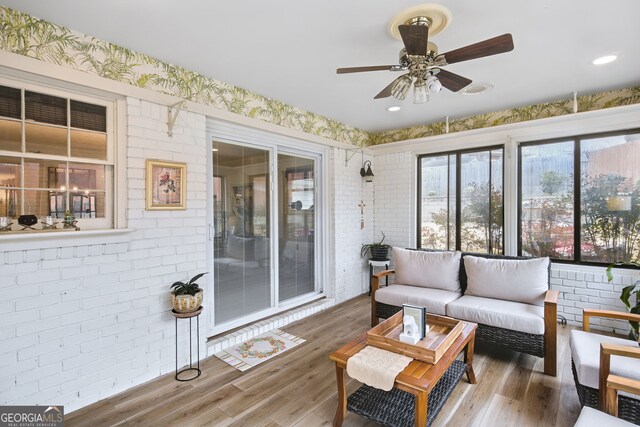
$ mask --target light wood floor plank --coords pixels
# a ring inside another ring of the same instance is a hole
[[[176,383],[172,373],[69,414],[64,421],[69,426],[87,426],[95,427],[122,425],[153,426],[256,426],[269,427],[286,426],[311,427],[332,425],[337,403],[334,366],[328,357],[331,352],[369,328],[370,299],[363,295],[281,329],[308,340],[303,344],[243,373],[236,370],[214,357],[201,362],[203,373],[200,378],[187,383]],[[558,377],[549,377],[542,374],[543,360],[532,356],[477,345],[473,364],[479,384],[471,385],[463,378],[434,422],[432,427],[453,426],[549,426],[568,427],[574,424],[580,410],[571,371],[567,328],[559,327]],[[372,426],[376,424],[348,412],[344,426]],[[348,378],[347,393],[355,391],[362,384]]]
[[[503,396],[499,394],[494,394],[488,405],[485,413],[478,425],[480,427],[502,427],[517,426],[520,413],[523,402],[515,399]]]

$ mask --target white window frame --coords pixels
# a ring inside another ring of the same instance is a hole
[[[4,76],[0,76],[0,85],[19,89],[23,92],[28,91],[67,99],[67,109],[71,100],[73,100],[106,107],[106,113],[107,160],[65,156],[31,153],[25,152],[25,124],[33,123],[25,119],[24,95],[21,101],[21,118],[17,119],[1,116],[1,120],[18,122],[22,124],[22,147],[23,151],[19,152],[0,149],[0,155],[20,159],[23,164],[25,159],[49,160],[72,163],[81,163],[105,165],[110,167],[105,168],[105,218],[77,218],[77,226],[82,230],[106,230],[115,229],[124,226],[123,213],[119,211],[120,204],[117,200],[117,188],[122,188],[123,182],[118,171],[125,167],[118,168],[118,164],[124,156],[120,155],[122,150],[116,150],[116,123],[124,114],[123,108],[116,109],[116,105],[125,102],[96,96],[90,96],[75,90],[60,89],[23,80],[12,79]],[[15,227],[11,235],[42,234],[37,230],[18,231]],[[77,129],[70,126],[70,118],[68,114],[66,127],[51,125],[53,127],[69,129]],[[24,168],[21,168],[21,189],[24,189]],[[48,126],[46,123],[32,122]]]

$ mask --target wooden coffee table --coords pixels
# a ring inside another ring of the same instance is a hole
[[[434,365],[414,359],[395,379],[394,388],[415,395],[415,406],[414,425],[422,427],[427,425],[429,395],[441,379],[448,371],[460,353],[464,352],[464,364],[466,364],[466,373],[469,383],[476,384],[476,380],[472,365],[475,336],[477,324],[468,322],[463,322],[462,332],[451,344],[448,349]],[[330,359],[335,362],[338,391],[338,405],[333,425],[341,426],[347,411],[346,368],[348,359],[367,346],[365,333],[338,349],[330,355]],[[374,390],[381,399],[391,398],[398,398],[398,393],[393,390],[389,393],[363,386],[370,390]],[[438,409],[445,402],[438,402]],[[464,375],[461,371],[459,375]],[[444,400],[448,397],[447,393]]]

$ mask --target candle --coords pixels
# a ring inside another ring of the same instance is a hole
[[[0,227],[4,228],[8,226],[9,222],[9,218],[7,217],[0,217]]]

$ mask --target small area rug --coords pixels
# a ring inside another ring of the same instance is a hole
[[[233,346],[215,354],[216,357],[240,371],[245,371],[290,349],[305,342],[305,340],[277,329],[273,330],[250,339],[238,345]]]

